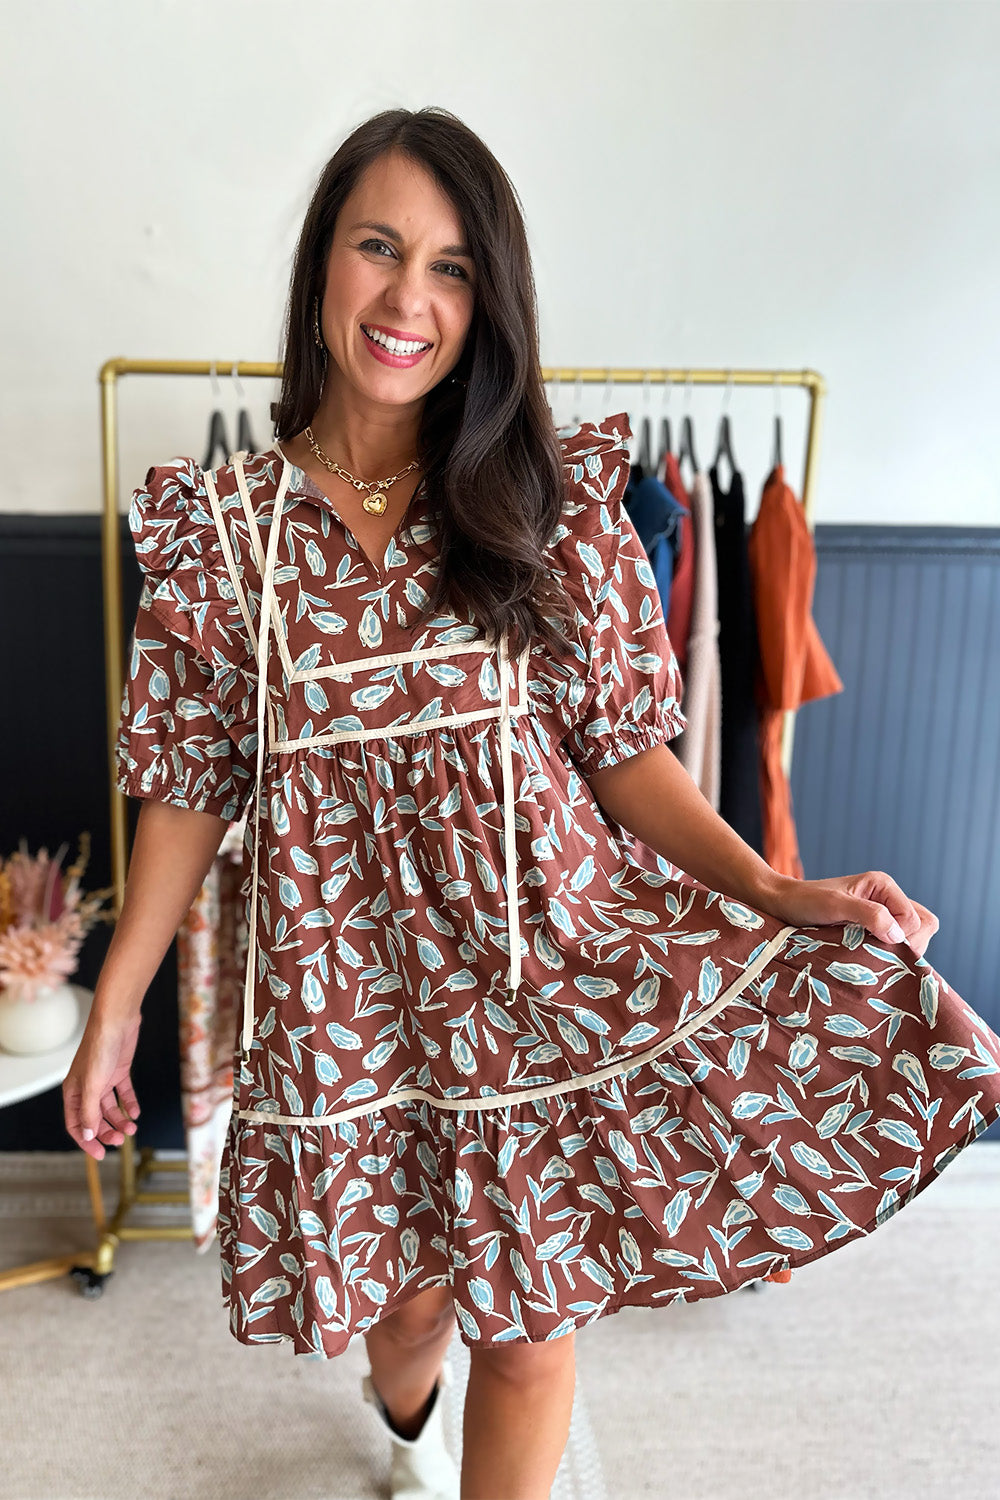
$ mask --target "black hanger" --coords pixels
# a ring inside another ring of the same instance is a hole
[[[223,414],[219,405],[219,390],[214,361],[210,370],[216,404],[210,418],[207,450],[202,465],[203,470],[211,470],[220,462],[224,463],[228,461],[233,450],[230,447]],[[220,453],[220,458],[216,459],[216,453]]]
[[[673,449],[670,419],[665,416],[661,419],[659,453],[658,457],[657,472],[664,465],[668,456],[672,454]]]
[[[717,448],[713,466],[717,470],[721,458],[725,457],[728,461],[730,468],[731,476],[735,474],[737,468],[732,448],[730,423],[728,413],[724,413],[720,420]]]
[[[678,455],[678,465],[685,456],[689,457],[695,474],[700,472],[694,448],[694,442],[693,425],[690,415],[685,415],[682,424],[681,440]]]
[[[638,481],[655,471],[652,465],[652,427],[649,417],[643,417],[639,432],[639,455],[633,465],[633,479]]]
[[[242,407],[239,412],[238,419],[238,427],[237,450],[252,454],[257,452],[257,447],[251,431],[249,415],[246,408]]]

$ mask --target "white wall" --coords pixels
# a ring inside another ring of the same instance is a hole
[[[510,173],[524,204],[538,278],[544,364],[817,368],[829,383],[815,504],[818,522],[1000,524],[996,412],[1000,395],[1000,5],[995,3],[637,0],[380,0],[376,6],[338,0],[97,0],[4,6],[3,120],[4,294],[1,508],[12,511],[91,511],[100,508],[97,369],[110,355],[274,360],[294,238],[319,169],[353,125],[383,107],[444,104],[480,133]],[[131,376],[121,384],[122,501],[150,464],[205,448],[208,382]],[[730,407],[753,515],[769,459],[773,394],[736,390]],[[788,478],[800,484],[805,396],[783,391]],[[711,460],[721,391],[693,393],[699,459]],[[634,387],[604,404],[600,386],[588,390],[585,416],[642,405]],[[258,444],[269,439],[270,381],[251,391]]]

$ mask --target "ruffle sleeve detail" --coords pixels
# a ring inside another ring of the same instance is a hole
[[[256,723],[253,711],[256,665],[249,627],[229,574],[198,464],[186,457],[150,469],[130,502],[129,525],[144,580],[131,642],[115,754],[118,787],[131,796],[150,797],[235,820],[246,811],[255,779]]]
[[[585,648],[574,721],[564,741],[565,750],[584,777],[679,735],[688,723],[680,708],[683,685],[678,663],[666,629],[660,597],[648,556],[622,502],[630,474],[628,440],[632,435],[625,412],[596,423],[585,423],[559,432],[567,479],[567,496],[561,525],[550,544],[555,568],[580,614],[581,639]]]

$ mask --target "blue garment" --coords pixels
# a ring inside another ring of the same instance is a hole
[[[625,508],[639,535],[653,569],[665,619],[668,613],[670,592],[680,541],[680,516],[691,514],[653,474],[637,480],[630,478],[624,497]]]

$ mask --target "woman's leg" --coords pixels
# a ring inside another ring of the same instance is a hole
[[[538,1343],[519,1343],[487,1348],[470,1348],[470,1372],[464,1413],[461,1500],[548,1500],[569,1432],[575,1387],[575,1333],[555,1339]]]
[[[411,1438],[420,1432],[455,1326],[454,1305],[450,1286],[427,1288],[394,1312],[385,1316],[364,1334],[370,1362],[372,1382],[400,1436]]]

